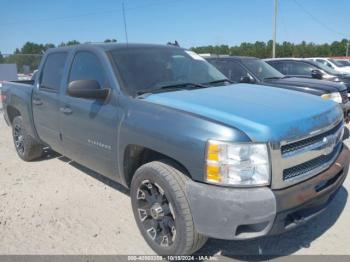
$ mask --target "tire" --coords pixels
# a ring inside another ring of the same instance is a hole
[[[32,161],[41,157],[43,152],[43,146],[28,134],[23,123],[23,118],[20,116],[16,116],[18,117],[15,117],[12,123],[12,131],[13,139],[16,151],[18,155],[22,160],[27,161]]]
[[[200,235],[195,229],[191,212],[185,191],[186,182],[189,178],[177,169],[173,167],[170,162],[164,161],[155,161],[146,164],[137,169],[131,183],[131,199],[133,211],[138,227],[142,235],[151,248],[159,255],[188,255],[192,254],[203,246],[207,240],[207,237]],[[160,201],[162,204],[163,217],[161,210],[158,215]],[[164,239],[165,232],[169,232]],[[156,196],[151,198],[152,194]]]

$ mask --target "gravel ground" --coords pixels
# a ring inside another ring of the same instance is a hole
[[[5,124],[0,114],[0,251],[0,255],[7,254],[81,254],[88,255],[115,254],[144,255],[153,253],[141,236],[134,221],[128,191],[117,184],[58,155],[49,152],[46,157],[38,161],[30,163],[25,163],[18,158],[13,147],[10,129]],[[269,237],[246,241],[225,241],[212,239],[200,250],[200,254],[213,255],[219,254],[228,258],[242,258],[242,255],[253,255],[260,254],[275,257],[293,254],[334,255],[350,254],[349,244],[350,240],[350,212],[347,200],[350,183],[348,178],[343,187],[337,195],[329,209],[311,222],[297,229],[279,236]]]

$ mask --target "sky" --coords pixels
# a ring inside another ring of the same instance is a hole
[[[142,43],[157,43],[164,44],[170,41],[177,40],[181,46],[188,48],[194,46],[227,44],[234,45],[244,42],[267,41],[272,39],[273,9],[273,0],[61,0],[57,1],[39,0],[0,0],[0,52],[4,54],[11,53],[28,41],[39,43],[50,43],[57,44],[71,40],[77,40],[81,42],[100,42],[108,38],[115,38],[119,42],[126,42],[122,10],[122,5],[124,1],[128,38],[129,42]],[[297,44],[304,40],[308,42],[321,43],[350,38],[349,16],[350,6],[350,0],[279,0],[277,31],[277,42],[289,41]]]

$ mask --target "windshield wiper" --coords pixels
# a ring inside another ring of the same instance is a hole
[[[274,76],[272,77],[266,77],[262,79],[266,80],[270,80],[271,78],[271,80],[276,79],[281,79],[285,77],[280,77]]]
[[[216,80],[204,83],[202,84],[204,85],[208,85],[212,84],[221,83],[227,82],[233,84],[231,83],[235,83],[234,82],[228,79],[219,79],[221,80]]]
[[[205,88],[209,87],[203,84],[195,83],[187,82],[189,83],[184,83],[167,85],[152,89],[148,90],[141,91],[137,92],[138,97],[139,96],[141,95],[154,93],[163,92],[175,90],[189,90],[199,88]]]

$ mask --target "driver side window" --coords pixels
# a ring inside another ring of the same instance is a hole
[[[96,80],[99,84],[102,89],[106,84],[106,79],[104,70],[102,65],[100,61],[96,55],[90,52],[84,51],[79,51],[75,56],[72,65],[69,78],[69,82],[77,80]]]

